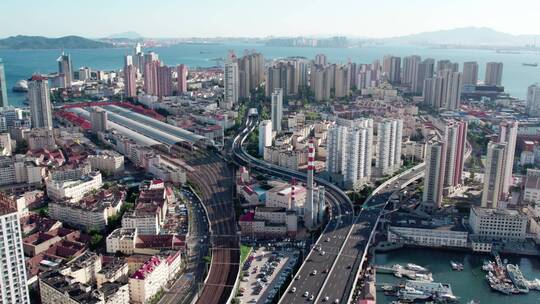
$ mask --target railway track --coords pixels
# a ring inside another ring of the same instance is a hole
[[[185,162],[195,170],[188,172],[188,179],[196,188],[206,209],[210,223],[211,252],[212,257],[207,277],[198,294],[197,303],[206,304],[213,304],[226,303],[233,292],[239,269],[240,256],[239,241],[236,231],[236,223],[234,206],[232,200],[232,184],[233,176],[232,171],[225,162],[211,152],[201,152],[198,156]]]

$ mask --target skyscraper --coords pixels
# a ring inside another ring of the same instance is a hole
[[[231,51],[229,53],[225,63],[224,72],[224,88],[225,86],[224,102],[220,107],[230,109],[238,103],[239,91],[239,76],[238,63],[236,55]]]
[[[18,213],[13,201],[4,194],[1,194],[0,201],[0,229],[1,233],[0,242],[0,250],[1,254],[0,267],[2,274],[0,277],[0,291],[3,303],[12,303],[29,304],[30,302],[28,291],[23,246]]]
[[[335,84],[334,83],[335,91],[335,97],[340,98],[348,96],[350,92],[351,84],[351,79],[350,70],[348,65],[340,65],[336,67],[334,80]]]
[[[413,72],[412,87],[413,92],[418,94],[423,92],[424,84],[425,80],[433,77],[434,73],[434,68],[435,60],[428,58],[419,63],[414,67],[415,71]]]
[[[182,64],[181,64],[176,67],[177,73],[177,94],[180,95],[187,92],[187,81],[188,69],[186,65]]]
[[[0,107],[4,107],[8,106],[7,91],[6,80],[4,66],[2,59],[0,57]]]
[[[314,93],[315,101],[325,101],[330,99],[330,95],[331,89],[329,73],[331,73],[327,67],[320,65],[314,65],[311,67],[310,78],[310,88]]]
[[[501,169],[503,170],[504,177],[502,189],[502,194],[504,199],[508,198],[509,194],[510,187],[513,183],[513,179],[512,175],[513,171],[514,157],[517,139],[518,125],[517,121],[503,121],[500,125],[500,132],[498,142],[506,144],[505,155],[505,159],[504,161],[505,167]]]
[[[400,84],[401,82],[401,58],[399,57],[394,56],[390,55],[388,55],[383,58],[383,73],[386,78],[390,83],[395,84]]]
[[[328,146],[327,171],[332,182],[336,182],[346,188],[354,188],[370,180],[371,172],[371,168],[373,133],[373,121],[370,119],[358,119],[360,120],[346,121],[342,120],[328,130]]]
[[[144,85],[144,89],[145,93],[150,95],[157,96],[158,94],[158,72],[160,65],[159,59],[156,53],[151,52],[144,55],[144,67],[143,71]]]
[[[454,189],[462,184],[462,177],[464,161],[464,155],[466,147],[467,126],[467,122],[463,121],[450,121],[446,123],[444,135],[444,141],[446,148],[444,182],[445,192],[450,193],[454,191]]]
[[[445,108],[449,110],[455,110],[459,109],[460,105],[461,98],[462,78],[462,72],[449,72],[446,76],[446,94],[445,98],[446,100],[445,104]]]
[[[322,54],[318,54],[315,56],[314,63],[317,65],[321,65],[323,66],[327,64],[327,59],[326,55]]]
[[[239,98],[248,98],[251,96],[251,92],[257,88],[264,80],[264,58],[261,53],[257,53],[253,51],[250,52],[246,51],[245,55],[238,59],[239,79]]]
[[[282,129],[283,107],[283,90],[281,89],[275,89],[273,93],[271,95],[271,113],[272,127],[272,131],[279,133]]]
[[[401,167],[401,151],[402,139],[403,121],[399,119],[385,119],[377,124],[377,151],[376,166],[379,175],[391,175]]]
[[[70,55],[63,52],[62,52],[61,56],[57,59],[58,65],[58,70],[59,74],[63,74],[65,77],[65,82],[66,88],[70,88],[72,84],[73,78],[73,74],[72,63]]]
[[[158,87],[157,94],[158,97],[172,96],[173,94],[173,86],[171,69],[168,66],[164,65],[160,65],[156,68],[158,69],[157,78]]]
[[[42,128],[51,129],[53,128],[52,117],[52,107],[50,99],[50,93],[47,78],[39,75],[34,75],[29,79],[28,86],[28,97],[29,101],[32,125],[33,128]]]
[[[137,95],[136,84],[136,77],[137,69],[133,64],[133,58],[131,55],[127,55],[125,58],[123,73],[124,73],[124,93],[126,97],[134,97]]]
[[[413,67],[414,69],[412,83],[411,88],[412,92],[417,93],[422,93],[424,88],[424,82],[425,80],[433,77],[435,62],[436,61],[430,58],[427,58],[418,63]]]
[[[459,108],[461,98],[462,76],[461,72],[453,72],[450,70],[441,70],[436,77],[424,80],[423,95],[425,103],[436,109],[440,109],[442,108],[450,110],[455,110]]]
[[[483,193],[482,194],[481,206],[485,208],[498,208],[500,200],[504,199],[504,190],[505,170],[506,166],[505,162],[506,158],[506,143],[490,142],[489,141],[487,151],[487,162],[484,177]]]
[[[283,89],[284,96],[289,96],[294,95],[298,93],[298,81],[297,74],[295,70],[295,66],[294,61],[277,61],[268,67],[266,75],[266,93],[269,97],[273,91],[277,88]]]
[[[426,162],[424,180],[424,186],[421,207],[425,212],[430,212],[441,207],[443,188],[443,183],[445,168],[445,162],[446,148],[444,142],[433,139],[427,143],[425,162]]]
[[[474,62],[465,62],[463,65],[463,85],[477,85],[478,77],[478,63],[473,61]]]
[[[416,55],[412,55],[414,56],[409,56],[404,58],[403,65],[403,70],[402,83],[408,85],[412,85],[414,81],[415,78],[416,80],[416,74],[415,74],[418,70],[418,65],[419,65],[421,61],[421,57]]]
[[[107,112],[100,108],[94,108],[92,112],[90,112],[90,116],[92,128],[92,131],[96,132],[103,132],[107,130],[108,128],[108,119]]]
[[[453,63],[449,60],[438,60],[436,66],[436,71],[434,72],[438,73],[444,71],[458,72],[459,70],[459,64],[457,63]]]
[[[485,81],[485,85],[494,86],[501,86],[502,82],[503,67],[503,63],[501,62],[488,62],[486,65]]]
[[[540,116],[540,84],[536,83],[528,87],[527,96],[527,113],[529,116],[538,117]],[[0,78],[1,76],[1,71],[0,73]]]
[[[272,121],[270,120],[264,120],[260,122],[259,127],[259,131],[258,138],[259,142],[258,151],[260,156],[264,156],[264,148],[272,145]]]

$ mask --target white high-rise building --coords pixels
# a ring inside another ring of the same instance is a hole
[[[401,165],[401,151],[402,139],[403,121],[399,119],[385,119],[377,124],[377,149],[376,166],[379,175],[391,175],[399,169]]]
[[[39,75],[35,75],[29,80],[28,87],[28,96],[30,108],[32,127],[37,128],[44,128],[51,129],[53,128],[52,117],[52,107],[50,97],[49,87],[47,78]]]
[[[481,204],[482,207],[487,208],[498,208],[500,200],[504,199],[504,188],[506,161],[506,154],[507,144],[505,143],[490,142],[488,145],[487,156],[487,162],[484,177],[484,183]]]
[[[446,147],[444,182],[445,191],[449,193],[453,192],[455,188],[460,186],[462,183],[462,176],[464,161],[464,155],[466,147],[467,123],[463,121],[448,121],[445,127],[444,140]]]
[[[73,78],[73,74],[72,63],[70,55],[63,52],[59,58],[57,59],[58,65],[58,70],[59,74],[63,74],[65,78],[65,87],[70,88],[72,84]]]
[[[465,62],[463,66],[463,82],[462,80],[463,85],[477,85],[478,79],[478,63],[473,61],[474,62]]]
[[[540,116],[540,83],[536,83],[528,87],[527,96],[527,113],[529,116],[538,117]]]
[[[264,154],[264,148],[272,145],[272,121],[270,120],[265,120],[260,122],[259,127],[259,144],[258,149],[259,155],[263,156]]]
[[[0,57],[0,107],[8,107],[7,91],[6,80],[4,66],[2,59]]]
[[[327,171],[331,180],[336,182],[343,187],[348,188],[356,187],[368,181],[371,175],[371,168],[373,133],[373,121],[370,119],[361,119],[363,120],[349,121],[351,124],[340,124],[332,126],[328,132],[328,146]]]
[[[272,92],[271,97],[271,112],[272,130],[277,133],[281,132],[282,128],[283,110],[283,90],[281,89],[276,89]]]
[[[488,62],[486,65],[485,81],[485,85],[494,86],[501,86],[502,82],[503,67],[503,63],[501,62]]]
[[[424,211],[430,212],[441,207],[443,188],[443,183],[445,168],[445,161],[446,149],[445,145],[442,141],[434,140],[430,140],[427,145],[426,156],[425,160],[426,164],[425,169],[424,186],[421,206]]]
[[[27,285],[27,281],[24,256],[21,232],[20,228],[19,217],[16,208],[10,203],[3,200],[0,204],[0,251],[1,255],[0,264],[0,269],[3,273],[0,277],[0,293],[2,297],[2,303],[15,303],[26,304],[30,303]]]
[[[228,56],[228,57],[225,63],[224,72],[224,86],[225,88],[224,101],[221,107],[229,109],[238,103],[238,99],[240,86],[239,77],[238,62],[235,54],[232,51]]]
[[[503,121],[500,126],[499,143],[506,143],[505,158],[505,166],[506,167],[502,168],[504,176],[502,191],[503,198],[508,198],[510,189],[510,187],[513,183],[513,179],[512,174],[513,172],[514,158],[517,140],[518,124],[516,121]]]

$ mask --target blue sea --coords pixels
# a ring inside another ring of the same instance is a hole
[[[311,48],[271,47],[255,44],[183,44],[166,47],[160,47],[143,50],[157,52],[161,60],[168,65],[185,64],[191,67],[206,67],[215,65],[213,59],[226,57],[228,50],[233,50],[240,56],[244,51],[254,49],[264,54],[265,58],[270,59],[291,56],[301,56],[312,58],[319,53],[326,54],[330,62],[344,63],[350,61],[360,63],[370,63],[376,59],[382,59],[383,55],[392,54],[398,56],[419,55],[425,58],[430,57],[437,60],[448,59],[461,64],[466,61],[476,61],[480,64],[479,78],[484,79],[485,63],[491,61],[499,61],[504,63],[503,82],[507,92],[516,97],[525,98],[527,88],[531,83],[540,82],[540,67],[525,67],[521,63],[533,63],[540,62],[540,53],[524,53],[514,54],[500,53],[490,50],[447,49],[412,46],[385,45],[350,48]],[[11,92],[11,88],[19,80],[28,78],[34,73],[45,73],[57,71],[56,61],[62,50],[8,50],[2,49],[0,53],[0,57],[4,61],[9,92],[8,97],[12,105],[21,105],[25,98],[25,94]],[[123,56],[131,53],[132,49],[122,48],[111,49],[68,49],[64,51],[71,54],[74,69],[85,66],[95,69],[104,70],[110,70],[121,69],[123,62]]]

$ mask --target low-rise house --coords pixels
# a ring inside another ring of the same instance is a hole
[[[66,200],[73,203],[77,202],[83,198],[88,192],[101,188],[102,184],[102,174],[98,171],[92,171],[91,173],[76,180],[58,181],[51,179],[46,180],[47,195],[53,200],[59,201]]]
[[[69,200],[49,202],[49,214],[51,218],[59,220],[75,227],[89,231],[94,230],[103,232],[108,224],[108,219],[120,213],[125,197],[125,190],[118,188],[104,189],[95,194],[87,196],[76,202],[72,202]]]

